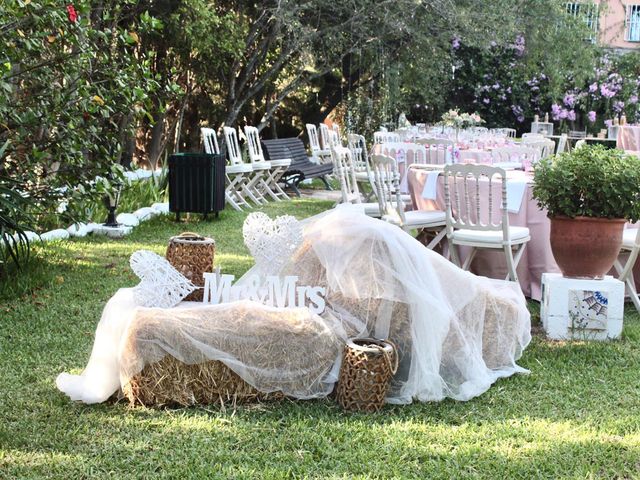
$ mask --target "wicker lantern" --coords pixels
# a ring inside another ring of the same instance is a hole
[[[204,281],[203,274],[207,272],[213,272],[213,266],[215,251],[215,242],[212,238],[204,237],[192,232],[185,232],[177,236],[172,237],[167,248],[166,257],[169,262],[181,273],[199,288],[186,297],[185,300],[194,301],[202,301]]]
[[[373,412],[380,410],[383,406],[392,376],[396,373],[398,366],[398,356],[395,346],[388,340],[379,340],[370,338],[350,340],[344,350],[336,394],[336,398],[339,404],[346,410]]]

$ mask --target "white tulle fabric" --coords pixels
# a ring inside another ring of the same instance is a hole
[[[400,367],[392,382],[387,402],[436,401],[448,398],[467,400],[483,393],[499,378],[526,371],[515,364],[530,340],[530,319],[525,300],[517,284],[475,276],[456,267],[438,254],[427,249],[401,229],[364,215],[358,210],[344,206],[309,219],[304,222],[303,243],[288,260],[273,268],[263,264],[252,268],[239,282],[248,281],[250,275],[299,275],[299,285],[325,286],[327,307],[322,315],[301,315],[299,309],[280,311],[283,316],[292,315],[289,330],[286,322],[278,322],[287,339],[282,358],[265,357],[259,330],[264,330],[276,309],[258,306],[250,315],[238,315],[237,329],[230,332],[228,318],[237,307],[246,313],[247,304],[207,306],[184,302],[174,309],[165,309],[158,320],[170,325],[173,311],[178,328],[139,328],[140,318],[151,318],[150,310],[137,307],[130,289],[122,289],[108,302],[97,330],[93,352],[85,370],[79,377],[62,373],[57,380],[58,388],[75,400],[91,403],[104,401],[147,364],[170,354],[189,363],[220,359],[255,388],[268,392],[279,389],[300,399],[328,395],[336,378],[340,351],[347,337],[368,336],[392,339],[400,349]],[[307,350],[315,345],[308,334],[296,336],[295,330],[320,335],[318,346],[327,350],[315,362],[291,361],[291,349]],[[317,370],[301,373],[316,364]],[[130,357],[135,350],[135,361]]]

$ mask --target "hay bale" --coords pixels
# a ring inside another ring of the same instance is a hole
[[[131,403],[149,406],[209,404],[213,403],[230,404],[279,398],[285,394],[304,398],[326,395],[331,386],[321,382],[333,365],[341,350],[342,343],[325,321],[305,309],[282,310],[249,302],[236,302],[216,306],[177,309],[138,309],[127,330],[120,352],[120,374],[123,393]]]
[[[131,405],[142,405],[150,407],[204,405],[219,403],[224,406],[229,405],[234,406],[242,403],[271,400],[279,400],[285,397],[281,392],[269,393],[262,393],[251,386],[220,361],[208,361],[200,364],[188,365],[167,354],[161,361],[146,365],[141,372],[133,376],[123,388],[123,392]]]

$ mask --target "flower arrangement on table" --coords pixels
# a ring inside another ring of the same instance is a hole
[[[453,109],[443,114],[439,123],[441,126],[450,127],[458,129],[463,129],[473,127],[486,122],[476,113],[460,113],[458,109]]]

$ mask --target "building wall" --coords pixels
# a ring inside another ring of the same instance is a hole
[[[626,26],[626,9],[627,5],[640,5],[640,0],[602,0],[594,2],[599,4],[599,40],[602,45],[607,47],[619,49],[636,49],[640,48],[640,42],[629,42],[625,40]]]

